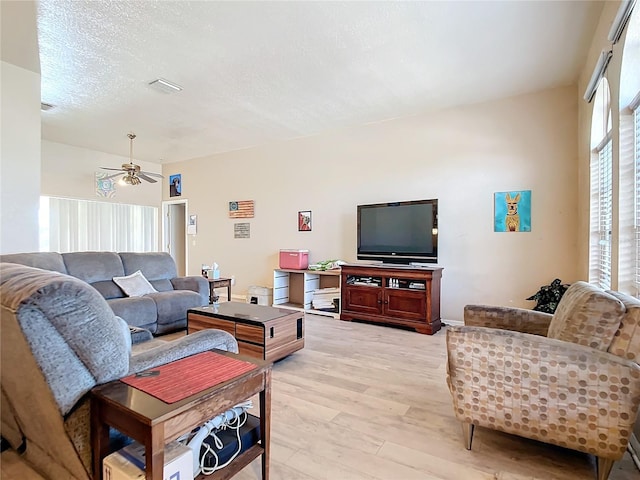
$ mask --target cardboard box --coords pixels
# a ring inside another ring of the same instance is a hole
[[[287,269],[304,270],[308,268],[309,260],[308,258],[309,252],[308,250],[300,250],[284,249],[280,250],[279,259],[279,267],[282,269]]]
[[[145,452],[144,445],[134,441],[133,443],[116,452],[111,454],[104,458],[103,463],[103,480],[145,480]],[[171,442],[165,446],[165,462],[163,474],[164,480],[193,480],[193,454],[191,449],[177,442]]]

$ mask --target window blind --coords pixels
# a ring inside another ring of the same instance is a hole
[[[62,253],[76,251],[132,251],[141,252],[158,250],[158,208],[149,206],[123,204],[51,197],[41,197],[40,209],[40,251],[56,251]]]
[[[634,283],[637,297],[640,297],[640,107],[636,107],[634,111],[634,162],[635,172],[634,199],[635,197],[634,220],[635,250],[635,268]]]
[[[611,251],[612,213],[612,141],[610,137],[603,146],[599,146],[598,157],[598,193],[597,197],[598,205],[598,274],[596,282],[601,288],[607,289],[611,288]]]

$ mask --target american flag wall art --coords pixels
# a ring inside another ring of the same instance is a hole
[[[229,202],[229,218],[254,218],[254,200],[246,200],[244,201],[233,201]]]

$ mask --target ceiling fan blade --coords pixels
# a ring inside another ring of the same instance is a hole
[[[118,172],[120,173],[111,174],[105,177],[104,179],[111,179],[122,175],[124,173],[122,172]]]
[[[137,175],[138,177],[143,179],[151,183],[157,183],[157,180],[148,176],[144,173],[142,172],[138,172]]]
[[[99,167],[102,169],[107,170],[120,171],[124,171],[123,169],[119,168],[113,168],[103,167]]]
[[[143,173],[148,176],[160,178],[165,178],[163,175],[156,173],[144,171],[140,171],[140,173]]]

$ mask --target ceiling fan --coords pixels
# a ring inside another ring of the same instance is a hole
[[[121,183],[132,185],[137,185],[141,184],[141,179],[151,183],[155,183],[158,181],[152,177],[163,178],[163,175],[151,172],[142,171],[139,165],[133,163],[133,141],[137,136],[131,132],[127,135],[130,140],[130,163],[125,163],[121,165],[121,168],[115,168],[101,167],[103,170],[118,171],[118,173],[112,174],[106,177],[108,179],[116,177],[124,173],[123,177],[121,179]]]

